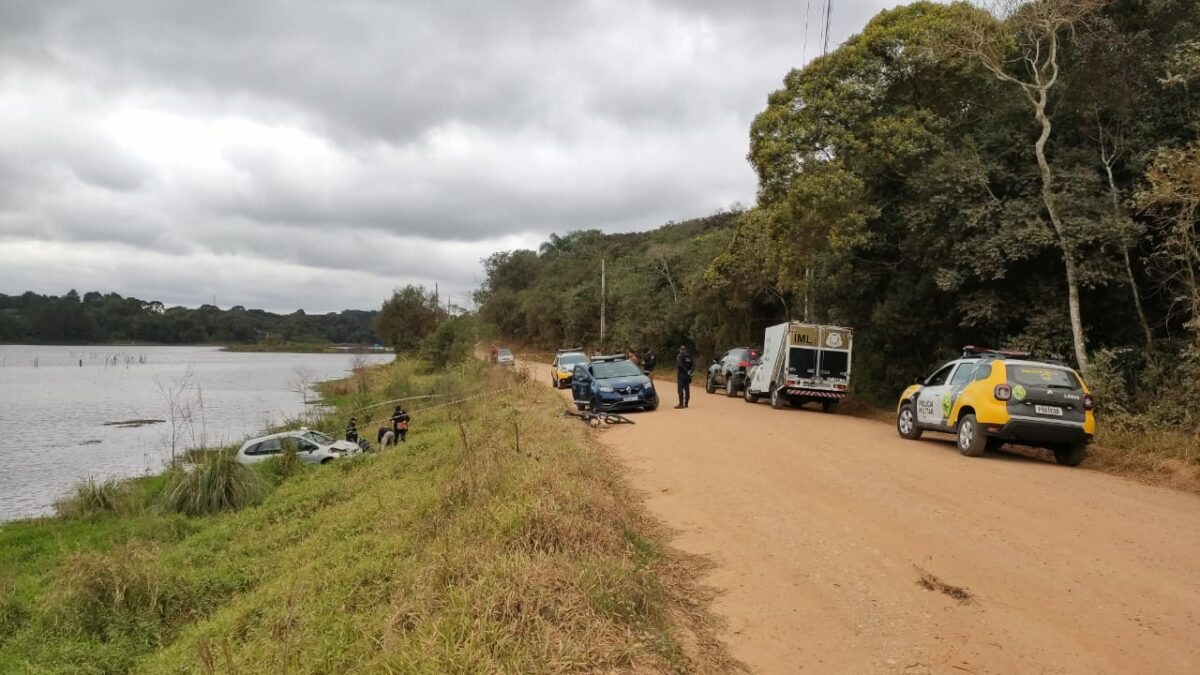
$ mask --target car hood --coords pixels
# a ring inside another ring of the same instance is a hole
[[[356,444],[345,440],[336,440],[329,448],[334,450],[338,450],[348,452],[357,452],[362,449]]]
[[[623,388],[638,385],[645,385],[649,383],[650,379],[643,375],[632,375],[613,378],[600,379],[596,381],[602,385],[617,388]]]

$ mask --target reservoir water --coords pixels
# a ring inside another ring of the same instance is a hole
[[[68,346],[0,345],[0,521],[52,514],[54,501],[88,478],[128,477],[160,471],[170,458],[173,435],[176,452],[192,447],[236,444],[272,425],[299,417],[305,410],[304,397],[296,385],[341,377],[349,373],[357,354],[227,353],[216,347]],[[390,362],[391,354],[360,355],[370,363]],[[139,426],[114,424],[138,420],[165,420]]]

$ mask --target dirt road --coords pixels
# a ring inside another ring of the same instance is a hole
[[[715,608],[730,621],[726,637],[735,655],[758,673],[1200,673],[1200,498],[1092,472],[1001,453],[975,459],[960,456],[951,440],[904,441],[886,424],[811,410],[777,410],[694,389],[691,409],[674,411],[674,386],[661,388],[665,403],[656,412],[636,415],[636,426],[606,428],[600,436],[629,467],[633,483],[647,494],[649,509],[677,531],[676,547],[710,557],[717,564],[707,581],[722,591]],[[918,585],[921,567],[946,584],[967,587],[973,599],[965,603]],[[535,365],[537,379],[549,383],[549,368]]]

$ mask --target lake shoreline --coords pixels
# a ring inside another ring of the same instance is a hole
[[[145,347],[216,348],[221,351],[237,353],[313,353],[388,354],[393,353],[391,349],[374,347],[369,345],[356,345],[329,343],[245,343],[168,343],[146,342],[6,342],[0,341],[0,347],[57,347],[80,348],[141,348]]]
[[[52,514],[55,502],[90,477],[98,481],[156,474],[189,447],[226,447],[303,416],[319,394],[300,395],[296,387],[345,378],[360,358],[371,364],[391,361],[391,354],[225,352],[219,347],[150,346],[114,349],[42,345],[0,346],[0,405],[14,429],[0,456],[9,469],[0,476],[0,524]]]

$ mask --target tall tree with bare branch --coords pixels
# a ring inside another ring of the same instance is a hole
[[[1104,5],[1107,0],[1000,0],[992,4],[992,13],[980,12],[966,16],[952,33],[948,45],[951,51],[973,57],[998,79],[1014,85],[1028,100],[1041,131],[1033,146],[1041,177],[1042,199],[1064,262],[1068,292],[1068,306],[1076,360],[1081,369],[1088,368],[1088,355],[1080,302],[1080,276],[1076,253],[1056,199],[1055,176],[1046,155],[1046,146],[1051,136],[1053,125],[1049,105],[1050,93],[1059,82],[1060,66],[1059,56],[1060,42],[1070,38],[1075,28]]]

